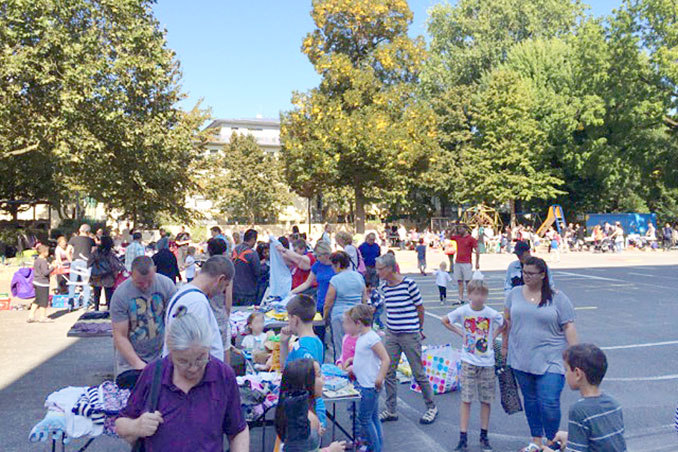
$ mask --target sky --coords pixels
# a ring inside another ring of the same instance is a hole
[[[166,28],[168,44],[177,54],[183,72],[182,87],[189,97],[180,105],[184,108],[190,108],[203,98],[203,107],[210,107],[214,119],[256,118],[278,118],[280,112],[290,108],[292,91],[305,91],[318,85],[319,77],[306,57],[300,50],[303,37],[314,28],[310,14],[312,0],[159,0],[153,9],[162,27]],[[408,0],[415,17],[410,29],[410,35],[426,35],[427,9],[443,0]],[[620,5],[623,0],[588,0],[592,14],[598,16],[608,14]]]

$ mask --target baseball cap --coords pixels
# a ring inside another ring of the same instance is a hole
[[[514,250],[514,254],[515,254],[520,257],[524,252],[529,251],[530,251],[530,247],[526,242],[522,241],[518,241],[515,245]]]

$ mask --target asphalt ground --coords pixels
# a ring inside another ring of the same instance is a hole
[[[629,450],[635,452],[678,451],[678,434],[671,428],[678,397],[678,265],[595,268],[555,269],[553,273],[557,288],[565,292],[575,304],[580,340],[602,346],[609,358],[609,370],[602,389],[615,397],[623,407]],[[51,312],[57,322],[49,325],[25,324],[25,311],[2,311],[0,319],[0,451],[50,450],[47,444],[33,445],[27,441],[29,431],[45,414],[42,402],[50,392],[69,385],[79,386],[97,384],[112,375],[112,342],[111,338],[67,339],[64,335],[80,313]],[[399,385],[399,421],[384,424],[385,451],[451,451],[457,442],[460,396],[457,392],[435,396],[441,414],[433,425],[423,426],[418,421],[425,408],[421,396],[409,390],[408,385]],[[496,451],[514,451],[527,444],[530,433],[523,413],[506,416],[497,400],[492,409],[490,439]],[[460,347],[461,340],[443,328],[439,321],[453,306],[441,306],[433,276],[429,276],[411,275],[419,284],[427,311],[425,330],[428,344],[450,343]],[[485,271],[485,276],[491,288],[488,304],[495,309],[503,309],[503,271]],[[90,444],[89,451],[120,451],[129,450],[121,440],[103,437]],[[473,406],[469,436],[470,452],[478,451],[479,407]],[[562,395],[563,428],[567,421],[567,407],[578,399],[577,394],[566,388]],[[261,433],[255,430],[251,444],[254,452],[261,450]],[[349,424],[348,411],[340,405],[337,412],[343,424]],[[76,451],[85,442],[76,439],[66,450]],[[266,452],[271,450],[273,431],[268,428]],[[449,287],[448,294],[451,301],[456,297],[455,288]]]

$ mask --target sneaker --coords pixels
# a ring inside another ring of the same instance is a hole
[[[488,438],[484,437],[481,437],[480,440],[481,450],[484,452],[493,452],[493,449],[490,444]]]
[[[398,414],[396,413],[392,413],[387,410],[383,410],[379,415],[379,418],[381,422],[386,422],[397,421],[398,419]]]
[[[463,441],[460,440],[457,446],[454,450],[454,452],[467,452],[468,448],[467,446],[467,442]]]
[[[438,414],[438,410],[437,407],[433,407],[435,408],[429,408],[424,414],[421,418],[420,421],[421,424],[432,424],[435,420]]]

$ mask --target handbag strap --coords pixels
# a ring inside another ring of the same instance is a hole
[[[159,392],[161,384],[162,373],[163,365],[163,359],[159,359],[155,364],[150,392],[149,405],[149,412],[154,413],[157,409],[159,396]]]

